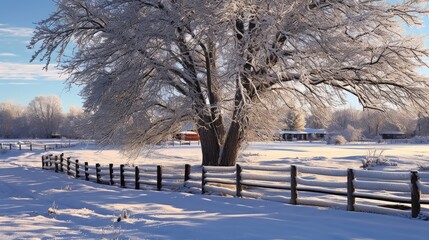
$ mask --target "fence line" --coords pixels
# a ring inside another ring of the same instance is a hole
[[[31,151],[36,150],[42,150],[46,151],[55,149],[64,148],[68,148],[76,146],[80,144],[81,143],[65,143],[45,144],[38,144],[28,143],[30,144],[22,143],[0,143],[0,150],[18,150],[20,151],[27,150]]]
[[[218,194],[239,197],[259,198],[263,199],[283,202],[296,205],[307,205],[339,208],[350,211],[359,211],[410,216],[414,218],[420,217],[427,218],[428,216],[421,211],[421,204],[429,204],[429,199],[422,199],[421,194],[429,194],[429,173],[420,173],[416,171],[406,172],[390,172],[359,170],[349,169],[343,170],[298,166],[293,165],[286,167],[239,165],[228,167],[203,166],[200,173],[192,173],[190,164],[186,164],[182,173],[173,172],[168,173],[159,165],[154,168],[144,168],[137,166],[130,167],[122,164],[116,168],[112,163],[107,166],[102,166],[97,162],[93,168],[86,162],[82,163],[78,159],[64,158],[64,153],[58,156],[42,155],[42,168],[63,172],[69,175],[102,184],[115,185],[125,188],[184,191],[205,194]],[[324,202],[322,194],[329,196],[344,197],[343,201],[336,199]],[[364,199],[371,204],[359,202]],[[380,201],[391,203],[381,205]],[[408,204],[409,206],[399,205],[397,204]]]

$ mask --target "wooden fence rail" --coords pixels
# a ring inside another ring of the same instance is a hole
[[[15,150],[22,151],[27,150],[31,151],[36,150],[42,150],[46,151],[56,149],[73,147],[78,145],[81,143],[63,143],[41,144],[33,143],[29,142],[31,143],[0,143],[0,150]]]
[[[421,194],[429,194],[429,173],[409,172],[390,172],[359,170],[350,169],[343,170],[298,166],[293,165],[289,167],[237,165],[230,167],[223,167],[203,166],[200,174],[191,172],[191,165],[185,164],[183,174],[165,172],[160,164],[154,168],[144,168],[137,166],[127,166],[122,164],[116,167],[112,164],[102,166],[97,162],[93,168],[87,162],[81,163],[77,159],[73,161],[69,158],[64,159],[64,155],[55,156],[51,155],[42,155],[42,169],[54,169],[57,172],[64,172],[69,175],[102,184],[115,185],[125,188],[164,190],[176,190],[192,192],[199,192],[203,194],[218,194],[239,197],[260,198],[294,204],[342,208],[349,211],[359,211],[410,216],[414,218],[421,216],[425,219],[426,215],[422,216],[421,204],[429,204],[429,199],[422,199]],[[322,199],[327,196],[332,198],[327,201]],[[383,204],[388,201],[393,204]]]

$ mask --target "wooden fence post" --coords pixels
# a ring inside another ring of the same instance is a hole
[[[67,160],[66,164],[67,162],[67,169],[66,167],[67,173],[67,175],[70,175],[70,157],[68,157]]]
[[[290,169],[291,179],[291,195],[290,204],[297,205],[298,192],[297,191],[297,168],[295,165],[291,165],[291,171]]]
[[[45,169],[45,157],[43,154],[41,158],[42,160],[42,169]]]
[[[53,168],[52,167],[52,156],[54,155],[50,154],[49,157],[48,165],[46,166],[49,166],[49,169]]]
[[[242,169],[240,165],[238,164],[236,164],[236,196],[238,197],[242,197],[241,193],[242,189],[241,180],[241,175]]]
[[[114,185],[113,177],[114,179],[113,170],[113,164],[111,164],[113,163],[109,164],[109,171],[110,181],[110,185]]]
[[[204,187],[206,183],[205,178],[205,174],[206,172],[203,165],[202,167],[202,171],[201,186],[201,194],[205,194],[205,190]]]
[[[160,191],[162,190],[162,166],[158,165],[157,166],[157,190]]]
[[[124,164],[121,164],[120,167],[120,185],[123,189],[125,187],[125,183],[124,170]]]
[[[188,181],[190,179],[191,167],[189,164],[185,164],[184,180],[184,182]]]
[[[79,170],[79,161],[77,158],[75,161],[75,170],[76,170],[75,174],[75,178],[79,178],[80,177]]]
[[[63,172],[63,170],[64,172],[63,167],[64,153],[61,153],[60,156],[60,171]]]
[[[139,167],[137,166],[135,166],[135,189],[140,189],[140,179],[139,172],[140,174]]]
[[[100,172],[101,171],[100,168],[100,164],[98,163],[96,163],[96,181],[97,183],[101,183],[101,179]]]
[[[58,157],[59,156],[55,155],[54,159],[55,163],[54,161],[55,167],[55,172],[58,172],[59,169],[58,164]]]
[[[89,169],[88,166],[88,162],[84,162],[84,166],[85,178],[86,181],[89,181],[89,171],[88,173]]]
[[[411,201],[412,213],[412,217],[414,218],[418,217],[418,216],[420,212],[420,191],[417,184],[419,179],[417,173],[417,171],[411,171],[411,185],[412,189],[411,194]]]
[[[355,202],[355,198],[354,194],[355,190],[354,186],[354,182],[353,182],[355,177],[354,176],[353,169],[348,169],[347,172],[347,210],[350,211],[355,211],[355,206],[354,208]]]

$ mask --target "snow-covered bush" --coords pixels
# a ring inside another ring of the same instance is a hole
[[[68,191],[72,191],[72,188],[70,184],[67,184],[63,189],[63,190]]]
[[[376,149],[372,149],[374,150],[368,150],[368,154],[362,159],[362,164],[361,168],[365,169],[369,169],[376,166],[397,166],[397,164],[390,161],[390,159],[389,159],[383,155],[384,150],[377,151],[379,150]]]
[[[328,137],[327,142],[327,144],[341,145],[347,143],[347,140],[341,135],[336,135]]]
[[[123,220],[128,219],[129,216],[127,210],[125,209],[123,209],[120,214],[120,215],[117,219],[116,221],[119,222]]]
[[[425,136],[417,136],[411,139],[411,143],[416,144],[428,144],[429,142],[429,137]]]
[[[422,165],[418,164],[418,171],[429,171],[429,165]]]
[[[58,205],[54,202],[56,201],[54,201],[51,206],[51,207],[48,208],[48,213],[49,215],[56,214],[57,214]]]
[[[354,127],[350,125],[346,125],[348,126],[342,131],[342,135],[346,140],[350,142],[352,141],[356,141],[361,139],[362,137],[362,130],[360,129],[354,128]]]

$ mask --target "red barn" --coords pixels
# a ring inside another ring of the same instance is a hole
[[[176,139],[186,141],[199,141],[200,139],[199,134],[197,132],[191,131],[183,131],[176,134]]]

